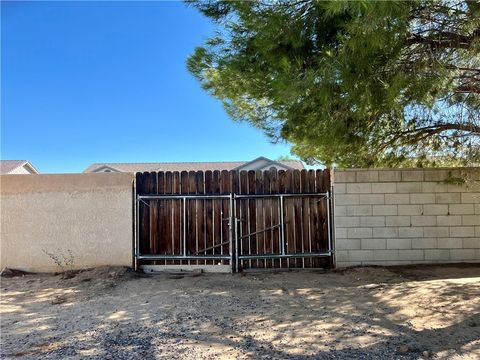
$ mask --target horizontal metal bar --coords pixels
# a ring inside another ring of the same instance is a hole
[[[255,259],[266,259],[289,258],[297,258],[320,257],[327,257],[332,255],[332,253],[330,252],[325,252],[323,253],[306,253],[284,254],[267,254],[245,255],[239,255],[238,258],[242,260]]]
[[[327,197],[329,193],[287,193],[285,194],[238,194],[240,195],[235,194],[235,199],[240,199],[259,198],[270,198],[291,197]]]
[[[177,200],[184,199],[226,199],[230,198],[230,195],[200,195],[202,194],[194,195],[172,195],[168,194],[170,195],[139,195],[136,197],[140,200],[160,200],[179,199]]]
[[[268,231],[281,226],[281,224],[279,224],[259,230],[245,235],[240,237],[242,239],[267,231]]]
[[[137,259],[142,260],[218,260],[229,260],[231,256],[227,255],[189,255],[185,256],[181,255],[163,255],[157,254],[159,255],[139,255],[138,254]]]

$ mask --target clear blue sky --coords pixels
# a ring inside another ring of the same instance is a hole
[[[1,159],[28,159],[42,172],[82,172],[90,163],[98,162],[216,161],[249,160],[261,155],[273,158],[289,154],[289,145],[271,145],[261,132],[245,123],[236,123],[229,119],[220,103],[202,90],[199,84],[187,71],[185,65],[187,56],[214,31],[213,25],[195,10],[180,2],[1,2]]]

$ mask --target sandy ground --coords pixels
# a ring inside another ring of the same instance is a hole
[[[121,268],[103,268],[81,272],[71,279],[64,279],[59,275],[30,275],[1,279],[1,357],[8,359],[200,359],[204,358],[317,359],[417,359],[421,358],[480,359],[480,266],[443,266],[408,268],[360,268],[334,272],[296,272],[241,274],[205,274],[180,278],[167,274],[142,277]]]

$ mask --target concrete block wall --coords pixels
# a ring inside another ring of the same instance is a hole
[[[133,174],[122,173],[84,174],[32,175],[0,175],[0,212],[1,221],[0,238],[1,242],[0,253],[0,269],[6,267],[35,272],[53,272],[61,270],[45,251],[58,257],[69,256],[69,251],[73,257],[73,268],[79,269],[107,265],[117,265],[132,266],[132,188]]]
[[[476,168],[460,169],[388,169],[372,170],[356,169],[335,171],[335,195],[336,261],[337,267],[361,265],[396,265],[422,263],[451,262],[480,262],[480,169]],[[467,178],[466,184],[456,186],[454,179]]]

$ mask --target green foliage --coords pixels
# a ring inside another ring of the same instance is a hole
[[[292,152],[308,162],[320,162],[326,165],[353,166],[419,166],[473,164],[480,162],[480,8],[479,2],[435,0],[376,2],[372,1],[277,1],[266,2],[230,1],[226,2],[212,1],[191,2],[198,10],[218,24],[219,31],[188,58],[187,65],[189,70],[201,83],[204,89],[222,101],[228,114],[235,120],[247,121],[265,132],[273,141],[286,140],[293,144]]]

